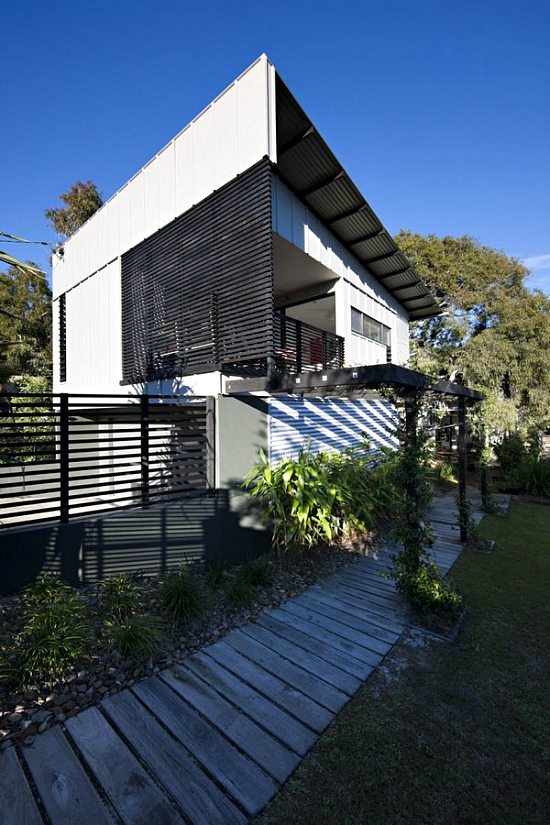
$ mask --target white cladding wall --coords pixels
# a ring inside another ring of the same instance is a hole
[[[276,161],[274,95],[275,71],[264,54],[125,185],[65,244],[64,257],[54,263],[53,281],[54,297],[59,296],[137,244],[266,156]]]
[[[339,276],[342,280],[336,287],[336,333],[346,338],[346,362],[351,365],[358,364],[386,362],[386,348],[351,332],[351,305],[391,328],[392,359],[394,363],[403,363],[409,358],[408,343],[408,316],[401,306],[302,202],[274,175],[273,192],[273,230]]]
[[[364,433],[373,449],[384,446],[397,449],[398,443],[393,432],[397,425],[396,411],[389,403],[382,400],[301,398],[297,396],[278,396],[269,400],[269,455],[271,462],[275,463],[285,457],[296,457],[299,449],[306,446],[310,437],[312,450],[316,452],[351,447],[361,443]]]

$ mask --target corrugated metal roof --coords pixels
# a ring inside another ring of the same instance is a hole
[[[277,172],[284,181],[368,270],[399,302],[413,320],[431,317],[442,311],[429,290],[366,201],[281,79],[277,74],[276,83],[277,142]]]

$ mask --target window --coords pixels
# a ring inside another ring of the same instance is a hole
[[[386,346],[390,346],[391,342],[391,332],[390,328],[352,307],[351,310],[351,327],[352,331]]]
[[[66,298],[65,294],[61,294],[59,301],[59,382],[66,382]]]

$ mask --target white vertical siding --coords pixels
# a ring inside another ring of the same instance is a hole
[[[54,391],[121,393],[121,287],[120,260],[117,259],[91,277],[66,292],[67,360],[67,381],[59,384],[59,328],[58,299],[54,303]]]
[[[408,316],[403,312],[397,314],[396,322],[395,345],[395,352],[394,362],[398,364],[404,364],[409,360],[410,354],[410,337]],[[394,346],[393,340],[392,347]]]
[[[302,398],[288,395],[271,398],[269,405],[269,457],[271,462],[275,463],[285,457],[295,457],[301,447],[306,447],[309,439],[314,452],[342,449],[360,444],[365,434],[373,450],[383,445],[397,449],[397,440],[394,433],[397,423],[395,408],[383,400]]]
[[[274,77],[273,70],[264,54],[259,59],[103,206],[65,245],[65,259],[54,266],[53,285],[55,297],[83,280],[231,180],[275,149],[275,118],[273,92]]]

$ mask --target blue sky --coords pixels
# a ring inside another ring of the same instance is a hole
[[[528,262],[534,272],[528,283],[550,292],[550,3],[544,0],[513,3],[506,0],[397,0],[332,2],[239,0],[7,0],[2,11],[2,96],[0,229],[23,237],[54,240],[44,218],[44,208],[60,205],[57,197],[76,180],[93,179],[106,200],[262,52],[266,53],[391,233],[405,227],[426,234],[468,235]],[[5,251],[27,254],[46,266],[45,251],[1,244]]]

